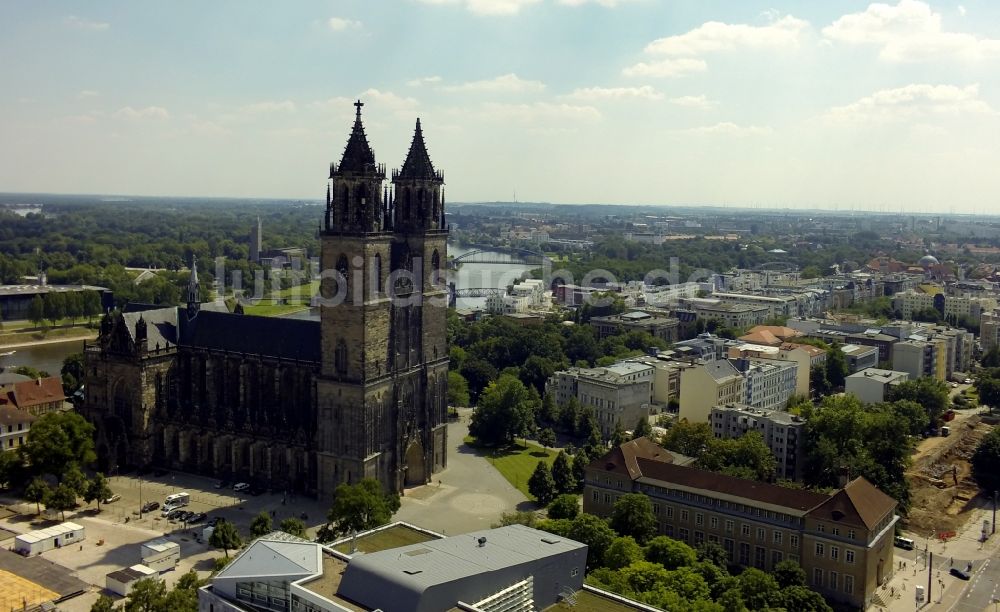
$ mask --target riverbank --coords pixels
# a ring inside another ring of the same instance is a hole
[[[0,350],[24,348],[28,347],[84,340],[94,340],[97,336],[97,330],[82,327],[53,330],[48,332],[25,332],[5,334],[0,335]]]

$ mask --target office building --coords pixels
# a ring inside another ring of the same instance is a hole
[[[776,478],[801,482],[804,458],[802,449],[805,421],[798,416],[780,410],[761,410],[742,404],[713,407],[710,418],[712,433],[716,438],[727,439],[739,438],[749,432],[755,431],[759,433],[776,458]]]
[[[880,369],[876,368],[870,368],[851,374],[845,378],[845,392],[854,395],[864,403],[879,403],[887,400],[891,387],[910,379],[910,375],[906,372]]]

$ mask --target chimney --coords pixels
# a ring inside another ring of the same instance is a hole
[[[850,469],[848,466],[844,465],[840,467],[838,475],[838,487],[842,489],[845,488],[850,481],[851,478]]]
[[[487,542],[487,538],[485,537],[479,537],[477,541],[480,548],[485,547]]]

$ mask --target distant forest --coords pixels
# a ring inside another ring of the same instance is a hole
[[[249,233],[259,215],[263,226],[263,250],[303,246],[311,256],[319,255],[318,229],[323,209],[315,203],[275,200],[136,198],[125,201],[102,201],[96,197],[4,195],[0,197],[0,282],[15,285],[24,276],[45,272],[50,284],[88,284],[112,288],[119,304],[129,301],[176,305],[180,300],[188,274],[177,271],[188,269],[192,255],[197,256],[203,293],[214,280],[215,258],[225,257],[227,271],[240,270],[244,279],[252,278],[254,266],[248,261]],[[124,268],[162,268],[170,271],[137,286],[132,282],[135,274],[128,274]],[[44,212],[19,215],[13,211],[40,207]]]

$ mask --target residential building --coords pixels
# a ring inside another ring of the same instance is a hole
[[[995,309],[991,312],[985,313],[981,319],[980,326],[980,339],[981,347],[984,353],[989,351],[1000,343],[1000,309]]]
[[[779,410],[761,410],[742,404],[713,407],[710,417],[710,424],[715,438],[726,439],[738,438],[752,431],[758,431],[776,458],[776,478],[801,481],[804,458],[802,449],[805,421],[798,416]]]
[[[788,327],[780,326],[772,326],[758,325],[750,329],[747,334],[738,338],[738,340],[751,344],[770,346],[779,346],[785,342],[794,341],[794,338],[804,335],[799,331]]]
[[[38,417],[29,412],[4,402],[0,398],[0,451],[13,450],[25,443],[32,424]]]
[[[944,381],[947,377],[947,343],[943,338],[933,340],[908,340],[897,343],[893,350],[893,370],[905,372],[913,379],[924,377],[930,377]]]
[[[512,525],[369,553],[346,555],[319,544],[276,532],[255,541],[198,591],[199,612],[348,612],[386,610],[406,612],[434,612],[453,609],[471,609],[495,612],[510,612],[545,608],[556,603],[560,597],[582,588],[587,552],[587,545],[520,525]]]
[[[814,363],[825,363],[826,352],[814,346],[785,343],[779,346],[766,346],[747,343],[729,347],[729,358],[767,359],[788,362],[794,362],[796,366],[796,378],[794,394],[810,396],[810,369]]]
[[[595,328],[600,338],[606,337],[632,331],[642,331],[668,343],[677,342],[678,336],[679,320],[672,317],[656,316],[644,311],[637,310],[620,314],[605,316],[598,316],[590,318],[590,325]]]
[[[624,494],[641,493],[649,497],[658,523],[658,532],[696,546],[706,541],[722,546],[734,564],[769,571],[786,558],[800,564],[806,572],[809,587],[831,599],[865,609],[881,584],[896,571],[893,547],[897,503],[866,480],[858,477],[830,495],[748,480],[672,463],[669,456],[633,453],[629,456],[614,448],[586,468],[583,511],[609,518],[615,502]]]
[[[498,292],[487,296],[485,305],[486,311],[492,314],[499,314],[503,315],[523,313],[527,311],[532,305],[532,301],[530,297],[523,295],[515,295],[503,294]]]
[[[854,344],[841,345],[841,350],[845,357],[849,373],[854,373],[868,368],[872,368],[877,366],[879,362],[879,348]]]
[[[791,396],[796,393],[798,363],[773,359],[750,359],[740,358],[732,361],[745,379],[745,396],[742,402],[752,407],[767,410],[776,410],[785,408]]]
[[[657,357],[645,356],[627,359],[628,361],[646,364],[653,368],[651,392],[651,400],[655,408],[660,409],[668,404],[670,400],[675,398],[679,400],[681,379],[681,373],[685,370],[696,366],[687,362]]]
[[[677,342],[669,349],[660,353],[660,355],[679,360],[707,362],[726,358],[729,347],[736,346],[737,342],[708,333],[703,333],[692,339]]]
[[[693,366],[681,372],[680,402],[679,417],[694,423],[708,422],[712,407],[719,405],[744,403],[746,396],[746,382],[740,370],[735,367],[733,360],[722,359]]]
[[[845,392],[854,395],[864,403],[879,403],[885,401],[892,386],[909,380],[910,376],[907,372],[872,368],[868,368],[849,375],[845,378]]]
[[[605,367],[591,368],[573,368],[555,373],[546,383],[546,393],[550,393],[560,406],[574,396],[582,407],[588,407],[592,409],[605,437],[610,437],[618,425],[627,430],[634,428],[641,418],[649,417],[654,369],[651,365],[639,362],[627,361]]]
[[[929,293],[914,290],[904,291],[893,295],[893,307],[902,319],[912,319],[914,313],[924,310],[937,310],[945,320],[953,321],[961,317],[967,318],[975,323],[980,322],[982,314],[990,312],[997,307],[997,300],[992,297],[972,297],[965,295],[945,295],[937,286]]]
[[[711,298],[692,298],[681,301],[683,305],[694,312],[698,318],[706,320],[717,320],[727,327],[740,329],[762,324],[772,317],[770,307],[766,305],[745,303],[725,303],[720,300]]]
[[[50,376],[43,378],[13,381],[0,385],[0,405],[8,405],[36,416],[65,409],[67,399],[62,386],[61,378],[56,376]]]

